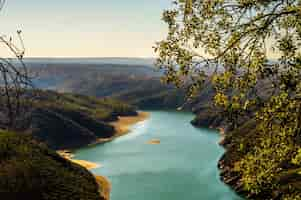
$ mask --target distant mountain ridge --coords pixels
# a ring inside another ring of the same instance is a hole
[[[28,64],[30,73],[38,78],[32,80],[37,88],[54,90],[62,92],[68,92],[104,98],[102,97],[112,97],[140,107],[141,108],[154,108],[153,104],[157,108],[176,108],[180,106],[184,103],[184,92],[175,88],[175,87],[161,83],[160,78],[163,74],[163,72],[153,67],[147,65],[109,64],[83,64],[65,63],[49,64],[35,62],[37,63]]]
[[[71,58],[46,58],[48,57],[42,58],[36,58],[32,57],[34,58],[24,58],[24,62],[27,63],[33,63],[54,64],[112,64],[133,65],[141,65],[154,67],[156,59],[154,58],[149,58],[119,57],[113,57],[85,58],[75,58],[77,57]]]

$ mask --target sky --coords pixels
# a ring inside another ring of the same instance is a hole
[[[154,57],[153,47],[156,41],[160,41],[165,37],[167,30],[167,26],[162,22],[161,18],[163,10],[170,7],[172,0],[43,0],[6,0],[6,4],[0,13],[1,35],[13,36],[16,40],[16,31],[21,29],[26,49],[26,57]],[[0,55],[5,56],[9,56],[6,49],[0,46]],[[18,40],[14,42],[18,45]]]

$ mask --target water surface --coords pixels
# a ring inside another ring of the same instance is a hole
[[[151,115],[149,119],[133,126],[130,133],[111,142],[93,147],[81,149],[76,152],[76,159],[82,159],[87,160],[101,164],[104,167],[93,170],[93,173],[106,176],[112,181],[112,187],[111,200],[215,200],[240,200],[225,184],[220,181],[217,166],[217,162],[224,150],[218,145],[219,135],[216,131],[205,129],[199,129],[191,126],[189,122],[194,116],[189,113],[165,111],[150,111]],[[147,144],[150,140],[159,139],[162,143],[155,145]]]

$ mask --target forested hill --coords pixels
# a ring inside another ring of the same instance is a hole
[[[146,65],[124,64],[105,64],[85,63],[59,62],[51,62],[39,63],[37,59],[35,62],[28,62],[26,63],[32,75],[38,77],[33,80],[37,88],[56,90],[62,92],[68,92],[99,97],[113,97],[130,104],[133,104],[142,108],[176,108],[182,105],[184,101],[184,92],[173,87],[161,83],[160,78],[163,73],[157,70],[154,66]]]
[[[68,94],[62,94],[52,91],[38,91],[31,91],[35,94],[35,99],[33,103],[33,107],[30,112],[31,117],[30,124],[19,124],[23,130],[31,133],[33,137],[45,143],[50,147],[54,149],[62,149],[77,148],[94,142],[100,138],[108,138],[113,136],[116,132],[112,126],[108,124],[108,122],[117,120],[119,116],[126,116],[137,115],[135,108],[127,104],[111,99],[99,99],[82,95]]]
[[[72,200],[79,199],[100,200],[105,199],[99,195],[99,186],[91,173],[82,167],[67,160],[61,157],[53,151],[45,147],[46,146],[35,141],[29,136],[28,136],[0,131],[0,165],[0,191],[1,199],[6,200]]]

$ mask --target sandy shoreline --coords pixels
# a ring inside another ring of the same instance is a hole
[[[130,132],[130,127],[135,124],[142,121],[147,120],[145,119],[149,118],[150,114],[146,112],[138,112],[138,115],[136,116],[126,116],[118,117],[118,121],[108,123],[111,125],[115,128],[116,132],[114,136],[109,138],[102,138],[98,139],[93,143],[92,143],[88,146],[91,146],[104,143],[109,142],[121,136],[125,135]]]
[[[99,192],[103,198],[104,197],[106,200],[110,200],[111,184],[110,182],[106,177],[97,175],[95,177],[96,181],[99,186]]]
[[[74,156],[70,151],[66,150],[60,150],[62,151],[57,151],[58,154],[64,158],[68,160],[72,161],[72,162],[82,166],[83,167],[88,168],[86,169],[90,170],[101,167],[101,166],[102,165],[98,164],[84,160],[81,160],[73,159]]]
[[[130,130],[130,127],[135,124],[142,121],[147,120],[145,119],[149,118],[150,114],[146,112],[138,112],[138,114],[137,116],[133,116],[119,117],[119,120],[115,122],[111,122],[110,124],[115,127],[116,131],[116,136],[115,134],[114,138],[127,134]]]
[[[119,117],[118,121],[109,123],[115,128],[116,132],[113,137],[104,139],[99,139],[95,142],[89,145],[95,145],[112,141],[113,140],[128,133],[129,133],[130,129],[131,126],[137,123],[145,120],[149,118],[150,114],[146,112],[138,112],[138,116],[131,116]],[[57,151],[57,153],[66,159],[67,159],[89,170],[94,169],[101,167],[101,165],[96,163],[91,162],[84,160],[79,160],[73,159],[74,156],[71,151],[67,150],[60,150],[62,151]],[[97,175],[95,177],[97,183],[101,186],[99,191],[103,197],[107,200],[111,199],[110,198],[111,184],[109,180],[105,177]]]

